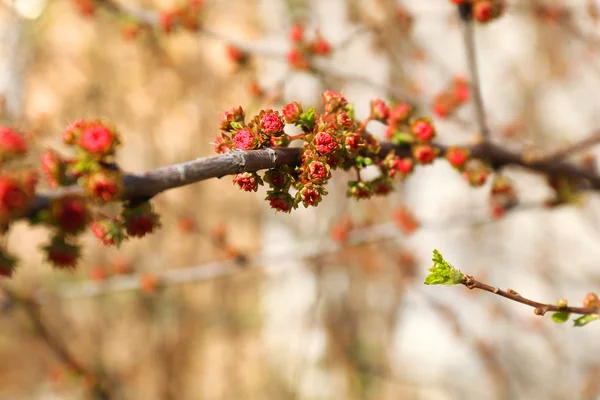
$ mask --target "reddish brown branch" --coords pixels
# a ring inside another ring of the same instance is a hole
[[[534,308],[535,314],[539,315],[543,315],[547,312],[566,312],[576,314],[598,314],[600,309],[596,308],[561,306],[537,302],[523,297],[518,293],[511,289],[505,291],[478,281],[473,276],[465,275],[465,280],[461,283],[470,289],[479,289],[501,296],[516,302],[527,305]]]

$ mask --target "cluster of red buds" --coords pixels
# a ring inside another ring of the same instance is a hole
[[[294,68],[300,70],[306,70],[310,69],[309,59],[313,56],[328,56],[331,52],[331,45],[322,35],[319,31],[316,31],[312,40],[308,40],[306,37],[304,24],[295,24],[291,29],[289,33],[289,38],[292,43],[293,47],[288,53],[287,56],[288,63]]]
[[[204,0],[189,0],[183,5],[177,8],[167,11],[164,10],[159,12],[158,19],[159,24],[163,32],[168,34],[174,32],[176,29],[181,28],[191,31],[196,31],[200,28],[199,19]]]
[[[453,114],[457,109],[468,101],[470,96],[469,87],[467,81],[461,77],[456,77],[451,81],[449,85],[436,95],[433,102],[432,109],[433,113],[441,118],[445,118]]]
[[[126,236],[139,237],[152,232],[159,226],[158,217],[152,210],[150,203],[142,202],[134,205],[126,202],[119,218],[109,219],[103,215],[94,216],[92,206],[96,205],[100,206],[119,199],[123,191],[122,174],[115,163],[115,153],[121,143],[120,135],[113,126],[99,120],[82,120],[71,124],[63,131],[63,142],[74,149],[75,157],[67,158],[52,149],[45,150],[41,156],[41,168],[50,186],[54,188],[77,184],[83,188],[83,194],[69,194],[53,199],[49,207],[29,216],[31,224],[43,224],[51,227],[53,235],[49,243],[42,247],[48,261],[58,268],[74,268],[79,260],[81,251],[76,237],[85,231],[91,223],[92,232],[106,245],[119,244]],[[12,219],[17,215],[11,214]]]
[[[449,0],[454,4],[461,6],[467,6],[472,7],[472,14],[475,19],[476,20],[482,23],[486,23],[501,17],[505,12],[507,5],[506,0]]]
[[[300,164],[295,166],[284,166],[268,170],[262,178],[257,172],[242,172],[233,177],[234,184],[244,191],[255,191],[266,182],[270,187],[266,199],[276,211],[289,212],[301,204],[305,207],[316,206],[327,193],[325,185],[331,177],[331,172],[338,168],[356,171],[358,179],[348,182],[348,196],[357,199],[366,199],[376,195],[386,195],[392,190],[394,181],[403,179],[413,171],[415,166],[431,164],[442,153],[431,143],[437,133],[430,118],[413,117],[413,108],[405,102],[391,107],[380,99],[372,101],[370,114],[362,123],[355,120],[353,106],[340,94],[330,90],[321,94],[325,110],[321,115],[313,108],[305,109],[300,103],[295,101],[286,105],[280,113],[271,109],[263,110],[248,123],[242,107],[234,108],[225,113],[220,125],[222,133],[214,142],[216,153],[223,153],[234,150],[252,150],[270,147],[288,147],[293,140],[302,140],[304,144]],[[456,147],[447,149],[445,156],[452,166],[467,176],[474,186],[483,185],[487,176],[486,164],[479,162],[471,165],[468,151]],[[380,142],[365,129],[369,121],[377,121],[387,125],[387,137],[397,145],[410,144],[410,155],[401,157],[392,152],[380,157]],[[380,174],[370,181],[362,179],[360,171],[367,166],[377,166]],[[292,124],[302,128],[302,133],[293,137],[284,132],[285,124]],[[483,168],[486,174],[481,174]]]
[[[30,168],[19,167],[18,163],[28,154],[28,144],[22,133],[8,127],[0,126],[0,231],[4,232],[8,230],[10,221],[14,218],[22,216],[26,213],[35,195],[35,191],[38,179],[38,174]],[[12,276],[17,260],[5,249],[0,246],[0,276]]]

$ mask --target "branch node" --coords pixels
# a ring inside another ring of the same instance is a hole
[[[472,4],[469,2],[465,2],[463,3],[458,5],[458,10],[460,19],[464,22],[470,22],[472,19],[473,15]]]
[[[474,289],[476,284],[476,281],[473,276],[469,275],[465,275],[463,284],[469,289]]]

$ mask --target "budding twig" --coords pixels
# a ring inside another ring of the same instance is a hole
[[[536,315],[543,315],[547,312],[563,312],[586,315],[589,314],[598,314],[600,309],[596,308],[561,306],[537,302],[524,297],[512,289],[504,290],[486,284],[478,281],[472,275],[465,275],[464,279],[461,283],[469,289],[479,289],[504,297],[513,301],[533,307]]]

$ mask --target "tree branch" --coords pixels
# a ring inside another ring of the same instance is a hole
[[[553,162],[559,161],[564,159],[576,153],[583,151],[596,144],[600,143],[600,130],[595,132],[591,135],[585,138],[568,145],[560,149],[550,153],[543,157],[545,160]]]
[[[110,394],[98,383],[96,376],[85,369],[70,353],[65,345],[51,334],[46,326],[43,322],[39,308],[39,304],[32,299],[21,296],[4,286],[0,286],[1,290],[13,301],[23,306],[23,308],[34,327],[35,331],[43,342],[47,345],[60,361],[66,365],[73,371],[79,375],[85,377],[91,385],[90,389],[95,399],[100,400],[107,400],[111,398]]]
[[[206,157],[167,166],[144,172],[124,175],[124,193],[119,200],[131,200],[151,198],[167,190],[188,185],[211,178],[218,178],[243,172],[254,172],[286,165],[293,165],[298,162],[301,152],[301,148],[268,148],[259,150],[245,151],[233,151],[219,155]],[[600,176],[594,172],[566,161],[540,160],[532,159],[525,153],[511,151],[493,143],[482,143],[465,147],[473,157],[488,161],[494,169],[512,165],[548,175],[563,175],[580,182],[584,189],[593,190],[600,190]],[[38,195],[34,200],[26,216],[30,216],[43,209],[48,208],[52,201],[67,194],[83,194],[82,188],[73,186]],[[392,151],[401,156],[411,155],[409,145],[394,145],[385,141],[381,146],[379,157],[383,157]],[[434,145],[443,155],[447,149],[446,145]]]
[[[474,105],[477,123],[484,141],[489,140],[490,132],[486,116],[485,108],[480,86],[480,80],[476,56],[476,51],[473,16],[472,15],[472,3],[463,3],[458,6],[459,15],[463,25],[463,37],[466,53],[467,64],[469,72],[470,84],[473,95]]]
[[[543,315],[547,312],[564,312],[576,314],[581,314],[585,315],[590,314],[596,314],[600,313],[600,309],[596,308],[561,306],[537,302],[523,297],[518,293],[511,289],[505,291],[478,281],[472,275],[465,275],[462,284],[470,289],[480,289],[503,297],[519,303],[533,307],[536,315]]]

